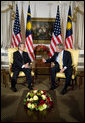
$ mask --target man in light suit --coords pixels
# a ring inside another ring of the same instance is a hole
[[[67,88],[69,84],[70,86],[70,82],[72,75],[72,70],[73,72],[72,65],[72,60],[71,55],[69,51],[64,50],[63,44],[61,43],[56,45],[56,49],[57,53],[56,51],[53,56],[50,58],[46,60],[44,58],[41,60],[45,63],[52,63],[53,68],[52,66],[51,71],[51,90],[54,90],[56,88],[55,83],[55,79],[57,71],[58,72],[63,73],[64,71],[66,78],[66,79],[64,87],[62,91],[61,90],[61,94],[65,94],[67,92]],[[62,68],[60,68],[59,60],[59,56],[61,53],[62,61]]]
[[[31,75],[30,62],[31,62],[28,56],[27,52],[24,52],[25,46],[24,48],[24,43],[19,43],[18,47],[18,51],[14,52],[13,55],[13,62],[12,67],[13,75],[11,83],[11,88],[15,93],[17,91],[16,87],[17,79],[18,76],[20,71],[23,71],[26,75],[28,84],[28,88],[31,89],[32,89],[31,85],[32,79]]]

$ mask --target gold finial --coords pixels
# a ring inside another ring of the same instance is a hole
[[[70,7],[71,5],[71,0],[70,2]]]
[[[30,5],[30,1],[28,1],[29,6]]]

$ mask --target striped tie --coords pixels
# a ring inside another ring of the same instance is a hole
[[[62,69],[63,68],[62,63],[62,57],[60,53],[59,55],[59,61],[60,69]]]
[[[22,59],[23,65],[24,63],[24,59],[23,52],[21,53]]]

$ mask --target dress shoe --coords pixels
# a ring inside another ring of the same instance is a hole
[[[67,92],[66,88],[65,90],[64,88],[61,92],[62,95],[66,94]]]
[[[69,82],[68,86],[72,86],[71,82],[70,84]]]
[[[58,82],[55,86],[57,88],[59,86]]]
[[[27,87],[31,90],[32,90],[34,89],[30,86]]]
[[[50,90],[52,90],[56,89],[56,87],[51,87]]]
[[[11,89],[13,92],[17,92],[17,91],[16,87],[11,87]]]

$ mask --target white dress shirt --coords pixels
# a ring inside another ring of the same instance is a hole
[[[59,64],[59,56],[61,53],[62,61],[62,66],[63,64],[63,56],[64,50],[62,50],[58,55],[56,59],[56,60]],[[64,66],[64,70],[65,69],[68,67]]]
[[[19,49],[19,51],[22,56],[23,51],[20,51]],[[26,67],[24,66],[26,65],[22,65],[22,68]]]

